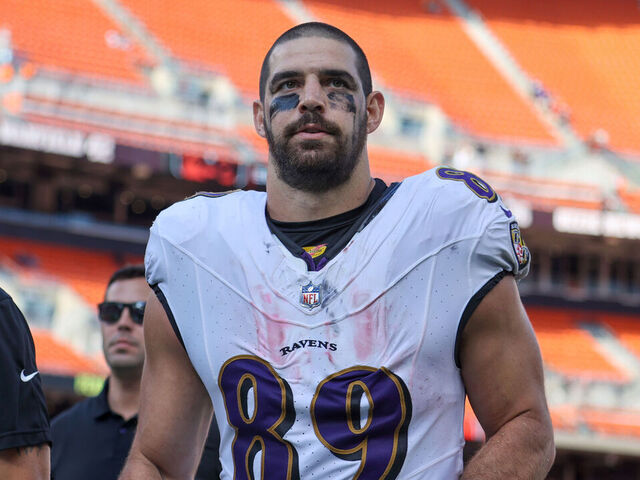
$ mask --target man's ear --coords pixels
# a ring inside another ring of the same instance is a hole
[[[378,91],[373,91],[368,96],[366,100],[367,118],[367,133],[369,134],[375,131],[381,123],[384,114],[385,100],[383,94]]]
[[[266,134],[264,124],[264,109],[262,103],[257,100],[253,102],[253,117],[254,125],[255,129],[259,136],[266,138]]]

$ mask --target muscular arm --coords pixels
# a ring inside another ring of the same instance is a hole
[[[193,478],[204,444],[212,414],[211,403],[205,388],[192,366],[183,347],[179,342],[162,306],[155,295],[151,294],[146,307],[144,322],[146,357],[141,386],[139,421],[135,438],[120,480],[163,480]]]
[[[50,447],[46,443],[41,445],[12,448],[0,451],[0,477],[4,480],[49,480],[50,476]]]
[[[545,478],[554,460],[555,452],[552,427],[545,399],[542,363],[538,345],[520,300],[515,280],[509,275],[502,279],[480,303],[463,332],[460,354],[462,374],[469,399],[475,413],[487,436],[487,442],[471,460],[463,473],[462,480],[477,480],[503,478],[528,480]]]

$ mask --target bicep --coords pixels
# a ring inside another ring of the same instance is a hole
[[[50,475],[50,448],[48,444],[40,444],[40,445],[12,448],[0,451],[0,477],[4,480],[48,480]]]
[[[147,304],[144,320],[144,328],[146,356],[141,385],[139,421],[133,449],[138,451],[161,471],[177,477],[193,475],[195,471],[209,426],[212,410],[211,403],[206,390],[172,328],[165,311],[155,294],[151,294]]]
[[[542,360],[536,338],[520,299],[514,278],[509,274],[493,288],[480,303],[463,331],[460,354],[462,375],[469,400],[478,419],[489,437],[496,433],[506,423],[522,414],[547,424],[549,420],[544,391]]]

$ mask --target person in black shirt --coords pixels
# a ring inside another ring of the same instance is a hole
[[[39,373],[36,365],[34,343],[28,326],[24,317],[12,299],[4,290],[0,289],[0,383],[1,387],[0,402],[0,478],[4,480],[44,480],[49,478],[50,466],[50,440],[48,416]]]
[[[140,383],[145,355],[142,322],[146,299],[151,291],[146,283],[142,264],[122,268],[113,274],[108,284],[104,301],[99,306],[104,355],[111,372],[100,395],[80,402],[54,419],[52,423],[52,472],[54,480],[115,480],[124,464],[136,431]],[[196,479],[200,480],[219,479],[218,430],[212,427]]]

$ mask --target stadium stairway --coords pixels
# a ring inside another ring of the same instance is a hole
[[[145,25],[140,22],[125,8],[116,0],[94,0],[95,4],[102,9],[105,14],[109,16],[133,38],[134,38],[156,58],[158,62],[170,71],[174,71],[177,67],[175,63],[164,47],[154,38],[146,28]]]
[[[569,106],[571,124],[581,137],[596,139],[594,134],[598,131],[605,145],[616,150],[636,154],[640,151],[640,124],[637,120],[640,109],[640,91],[637,87],[637,79],[640,73],[640,10],[636,0],[584,0],[580,2],[559,2],[555,0],[540,0],[533,2],[516,2],[508,0],[464,0],[482,15],[488,25],[519,61],[523,68],[537,79],[549,98]]]
[[[632,380],[640,380],[640,358],[630,351],[624,346],[614,332],[610,330],[604,324],[597,322],[589,321],[587,322],[580,322],[580,327],[589,332],[596,342],[600,351],[606,355],[610,362],[614,364],[620,369],[627,372]]]
[[[545,122],[553,133],[563,144],[568,149],[577,152],[581,152],[585,150],[583,143],[573,129],[550,110],[543,107],[540,103],[533,101],[531,94],[534,83],[528,74],[518,63],[498,37],[494,35],[483,19],[462,0],[444,0],[447,5],[459,18],[466,33],[479,49],[504,77],[518,94],[531,105],[541,120]]]

